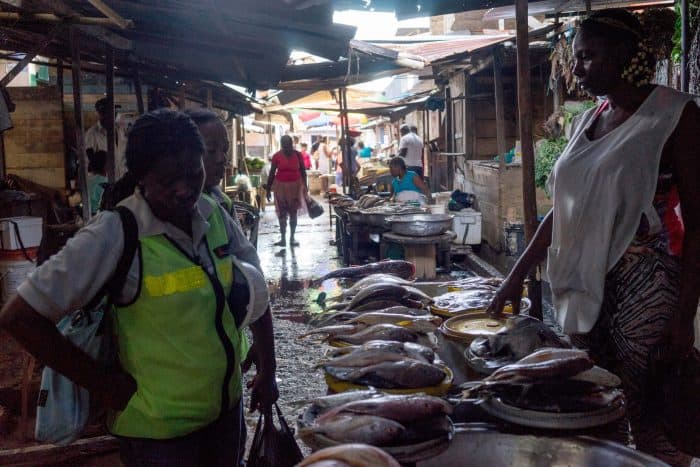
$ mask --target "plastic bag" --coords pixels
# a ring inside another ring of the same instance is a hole
[[[312,219],[321,216],[324,212],[323,207],[317,202],[313,198],[307,197],[306,201],[308,209],[309,215]]]
[[[294,433],[289,427],[282,415],[279,407],[275,404],[280,429],[275,426],[272,411],[260,415],[256,428],[247,463],[247,467],[293,467],[303,459],[303,455],[294,438]]]
[[[44,367],[37,405],[35,431],[35,438],[39,441],[60,445],[68,445],[79,437],[87,425],[90,417],[90,401],[89,392],[58,372],[49,367]],[[105,364],[114,361],[115,351],[109,325],[110,320],[106,316],[106,310],[102,307],[92,311],[79,311],[62,319],[57,326],[60,332],[77,347],[97,361]]]

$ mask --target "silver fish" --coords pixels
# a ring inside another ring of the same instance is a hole
[[[327,362],[320,363],[317,367],[324,367],[328,366],[339,367],[363,367],[386,361],[399,361],[405,358],[405,355],[385,351],[377,349],[358,349],[350,353],[333,359]]]
[[[379,396],[381,393],[375,389],[367,389],[369,390],[351,391],[319,397],[311,399],[306,399],[292,402],[292,405],[297,406],[304,406],[310,404],[314,405],[325,411],[326,410],[358,400],[365,400],[374,397]]]
[[[402,327],[389,324],[378,324],[366,328],[358,332],[351,334],[344,334],[338,337],[343,341],[350,344],[361,344],[371,340],[390,340],[402,342],[416,342],[419,337],[419,333],[407,329]]]
[[[421,395],[386,395],[369,399],[350,402],[325,413],[319,417],[319,423],[322,419],[331,417],[337,414],[347,413],[365,415],[374,415],[397,421],[403,424],[442,415],[448,415],[452,413],[452,406],[444,400],[436,397]]]
[[[389,445],[406,430],[400,423],[385,418],[369,415],[337,415],[325,419],[320,423],[299,430],[301,434],[320,434],[339,442],[354,443],[365,443],[377,446]]]
[[[298,337],[298,339],[304,339],[310,336],[321,334],[325,334],[327,339],[332,339],[337,336],[342,335],[349,334],[353,334],[367,327],[367,326],[360,324],[345,324],[343,325],[337,325],[327,326],[310,331]]]
[[[390,389],[393,388],[414,388],[434,386],[441,383],[445,377],[445,371],[440,367],[435,365],[422,362],[415,360],[407,359],[399,362],[385,362],[358,369],[346,375],[346,380],[374,387]]]
[[[424,332],[431,332],[436,330],[442,323],[442,319],[436,315],[416,316],[399,314],[376,312],[368,312],[351,319],[347,322],[350,324],[363,324],[367,325],[382,324],[390,324],[401,325],[408,328]],[[413,326],[409,325],[411,322]]]
[[[361,279],[349,288],[342,291],[340,295],[330,298],[329,301],[340,301],[348,299],[355,296],[362,290],[371,285],[382,283],[390,283],[402,285],[408,285],[413,284],[413,282],[391,274],[377,273],[379,274],[373,274]]]

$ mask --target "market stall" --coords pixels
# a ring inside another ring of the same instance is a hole
[[[529,301],[524,298],[517,316],[509,305],[498,318],[484,313],[503,279],[473,276],[462,279],[437,282],[415,282],[415,264],[398,259],[358,266],[338,269],[315,281],[318,286],[329,280],[340,280],[341,293],[325,299],[325,312],[314,319],[315,328],[299,337],[330,345],[316,365],[317,374],[325,380],[330,395],[314,399],[301,411],[298,419],[299,437],[315,453],[311,459],[342,459],[350,453],[369,456],[375,451],[352,442],[377,447],[392,458],[376,457],[376,465],[463,465],[467,455],[477,465],[666,465],[625,446],[627,434],[620,435],[620,427],[626,426],[624,397],[619,376],[595,365],[586,352],[572,347],[569,341],[540,320],[528,316]]]

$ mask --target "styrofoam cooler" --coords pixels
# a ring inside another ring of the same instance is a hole
[[[16,222],[22,242],[24,248],[31,248],[38,247],[41,243],[43,231],[43,219],[40,217],[13,217],[0,219],[0,250],[18,250],[23,247],[17,237],[14,225]]]
[[[456,234],[456,236],[452,243],[468,245],[477,245],[481,243],[482,237],[482,213],[470,208],[456,212],[450,213],[454,215],[453,222],[453,230]]]

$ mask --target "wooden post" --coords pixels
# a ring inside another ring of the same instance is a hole
[[[107,158],[106,162],[107,176],[109,182],[114,183],[116,176],[115,143],[116,139],[115,124],[114,84],[114,50],[108,44],[106,47],[106,54],[105,67],[107,111],[108,112],[106,124],[107,136]]]
[[[138,68],[134,72],[133,80],[137,102],[137,109],[139,114],[142,115],[145,113],[142,85]]]
[[[59,93],[61,112],[62,130],[64,145],[64,167],[69,168],[71,165],[71,160],[72,156],[69,144],[69,140],[65,116],[64,89],[65,86],[64,81],[64,64],[62,59],[57,59],[57,89]],[[65,186],[69,188],[71,175],[67,169],[65,172]]]
[[[681,91],[685,92],[689,92],[689,66],[688,61],[690,40],[689,33],[689,13],[688,0],[681,0],[680,4],[681,16]]]
[[[70,37],[72,76],[74,111],[76,127],[76,150],[80,166],[80,170],[78,180],[82,199],[83,211],[83,217],[85,221],[89,220],[91,216],[91,212],[90,199],[87,187],[87,157],[85,152],[84,139],[84,124],[82,116],[81,77],[80,64],[80,57],[79,34],[75,26],[70,26]]]
[[[499,167],[502,175],[505,169],[505,155],[507,151],[506,144],[505,123],[503,89],[503,79],[502,70],[503,50],[501,46],[497,46],[494,51],[493,69],[494,79],[494,98],[496,118],[497,146],[499,157]]]
[[[535,183],[532,109],[529,50],[528,25],[528,0],[515,0],[516,11],[517,75],[519,126],[522,160],[524,219],[525,234],[527,242],[531,241],[537,228],[537,213]],[[541,282],[537,281],[537,273],[533,269],[529,274],[529,296],[532,303],[530,315],[542,319],[541,289]]]

